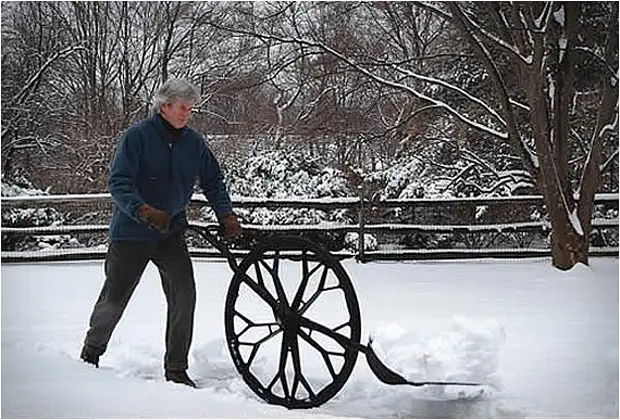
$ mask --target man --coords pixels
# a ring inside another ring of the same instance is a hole
[[[193,270],[184,236],[187,225],[186,209],[197,180],[223,228],[225,239],[232,239],[240,233],[240,225],[234,213],[218,162],[200,134],[187,126],[192,106],[200,97],[197,87],[182,79],[170,79],[155,94],[151,117],[132,126],[121,136],[110,171],[108,185],[115,204],[109,230],[109,245],[104,267],[106,279],[92,313],[81,356],[85,362],[98,366],[100,356],[105,352],[112,333],[120,319],[149,261],[153,262],[159,271],[167,303],[166,350],[164,364],[165,380],[196,387],[187,374],[188,355],[193,333],[193,322],[196,296]]]

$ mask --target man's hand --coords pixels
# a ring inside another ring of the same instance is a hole
[[[169,218],[167,214],[163,211],[153,207],[147,204],[142,204],[140,207],[138,212],[140,221],[149,225],[149,227],[156,229],[163,233],[167,233],[169,229]]]
[[[237,217],[234,213],[227,213],[218,216],[219,222],[223,229],[223,236],[225,240],[231,240],[235,238],[241,234],[241,227]]]

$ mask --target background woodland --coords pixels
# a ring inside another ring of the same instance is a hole
[[[190,123],[204,135],[221,162],[233,194],[249,196],[356,196],[361,185],[367,198],[502,196],[520,194],[542,194],[554,229],[554,265],[565,266],[587,258],[583,238],[588,236],[595,192],[618,192],[618,2],[132,2],[2,2],[2,182],[43,189],[55,194],[106,192],[108,169],[118,137],[127,126],[147,116],[153,92],[169,77],[187,77],[199,86],[203,94]],[[313,183],[324,187],[296,191],[282,188],[283,182],[261,182],[263,174],[282,181],[301,172],[322,181]]]

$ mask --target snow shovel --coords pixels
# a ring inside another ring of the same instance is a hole
[[[253,392],[267,402],[289,408],[310,408],[320,406],[338,393],[352,373],[359,352],[364,353],[371,371],[384,384],[420,386],[436,385],[484,386],[478,383],[433,381],[412,382],[388,368],[378,357],[372,347],[372,337],[367,345],[360,344],[361,322],[358,300],[350,278],[336,257],[317,244],[300,236],[279,236],[259,242],[239,264],[226,244],[204,228],[191,226],[225,257],[234,274],[227,292],[224,317],[226,341],[236,369]],[[341,311],[337,315],[339,321],[322,323],[313,320],[326,310],[321,308],[327,301]],[[278,363],[270,371],[265,362],[274,352],[279,353]],[[284,258],[299,264],[284,268],[280,263]],[[267,314],[250,314],[257,306],[262,307]],[[311,367],[305,366],[303,362],[311,359],[316,362]],[[276,350],[262,352],[267,345]],[[249,301],[259,302],[248,306]]]

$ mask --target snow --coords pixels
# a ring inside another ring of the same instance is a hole
[[[617,113],[616,113],[614,117],[614,121],[610,123],[603,126],[599,132],[598,137],[601,138],[607,130],[608,131],[612,131],[617,127],[618,123],[618,119],[619,117]]]
[[[557,11],[553,12],[553,16],[555,21],[561,26],[564,27],[565,23],[565,13],[564,6],[560,6],[560,7]]]
[[[575,207],[568,215],[571,224],[573,228],[578,235],[583,236],[584,232],[582,227],[577,212],[577,208]]]
[[[346,248],[353,251],[357,252],[359,249],[359,233],[355,232],[350,232],[345,235],[344,243]],[[363,243],[364,250],[373,251],[378,249],[378,241],[373,235],[365,233],[363,237],[364,240]]]
[[[4,197],[10,197],[23,195],[28,196],[32,196],[36,195],[47,194],[46,192],[36,189],[31,186],[20,186],[4,182],[4,179],[0,185],[0,193],[4,199]]]
[[[555,82],[551,75],[547,75],[548,85],[548,94],[550,106],[550,109],[554,110],[555,108]],[[553,128],[552,126],[551,131],[551,132],[549,136],[550,140],[554,138],[553,132]]]
[[[566,51],[567,47],[568,41],[565,35],[563,33],[559,39],[558,38],[559,54],[559,59],[560,63],[562,61]]]
[[[546,29],[541,26],[543,26],[543,22],[545,22],[545,26],[546,26],[546,22],[548,18],[548,13],[550,12],[552,5],[552,3],[547,2],[544,7],[539,16],[535,19],[534,24],[536,28],[544,30]]]
[[[581,264],[566,273],[552,268],[547,258],[506,261],[493,260],[359,264],[349,259],[342,263],[352,279],[360,303],[364,344],[372,333],[375,351],[386,364],[410,380],[457,380],[484,381],[498,387],[485,387],[483,397],[467,401],[445,400],[460,394],[474,395],[478,388],[387,386],[375,379],[361,354],[354,371],[341,392],[323,406],[309,410],[289,410],[264,403],[250,391],[232,365],[224,339],[224,301],[232,272],[222,260],[195,259],[198,298],[195,330],[189,372],[202,387],[196,390],[162,381],[162,371],[165,304],[156,268],[149,265],[98,369],[84,364],[77,359],[91,309],[101,286],[103,261],[25,264],[2,264],[2,417],[93,418],[171,417],[176,418],[319,418],[349,417],[392,418],[481,418],[618,417],[618,258],[593,258],[590,268]],[[320,307],[327,319],[339,315],[339,306]],[[277,350],[263,362],[277,363]],[[281,263],[284,271],[292,262]]]

